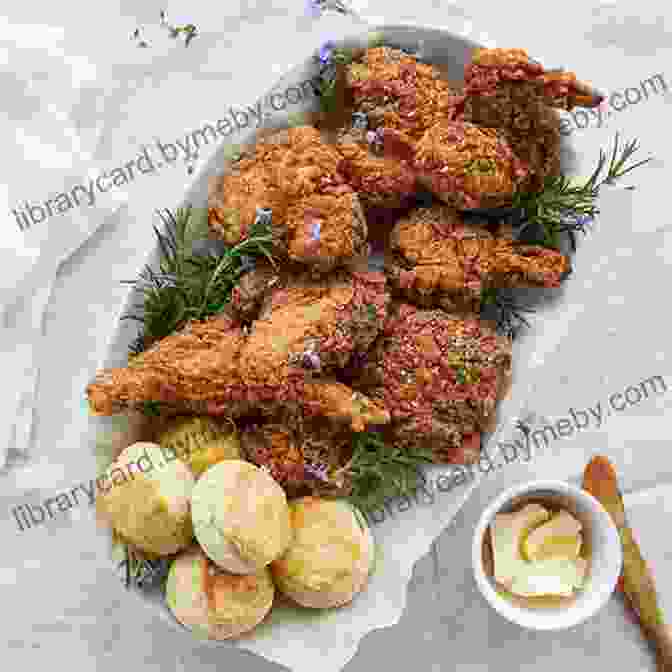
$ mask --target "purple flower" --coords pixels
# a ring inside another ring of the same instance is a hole
[[[381,144],[383,143],[383,130],[379,128],[374,131],[367,131],[366,136],[367,142],[372,145]]]
[[[326,465],[321,464],[315,465],[308,464],[304,464],[304,471],[306,475],[313,477],[324,482],[328,482],[327,469]]]
[[[314,241],[319,241],[321,236],[321,223],[322,222],[318,221],[313,223],[311,231],[311,236]]]
[[[575,218],[575,222],[578,227],[582,227],[591,222],[595,219],[594,218],[588,215],[581,215],[576,217]]]
[[[321,369],[321,360],[319,354],[313,351],[307,351],[303,353],[302,359],[302,363],[305,368],[317,370]]]
[[[323,12],[322,1],[320,0],[307,0],[306,5],[306,14],[312,18],[320,18]]]
[[[328,41],[320,47],[319,54],[319,59],[322,64],[326,65],[330,64],[334,49],[334,44],[332,41]]]

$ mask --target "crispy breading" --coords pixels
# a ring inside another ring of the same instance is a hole
[[[541,64],[530,59],[526,51],[522,49],[480,48],[474,50],[471,62],[465,68],[465,83],[464,92],[468,97],[477,96],[485,98],[495,92],[504,82],[529,83],[534,84],[535,98],[543,98],[546,105],[571,111],[575,106],[588,107],[595,107],[602,102],[603,96],[595,92],[587,83],[577,80],[575,73],[561,70],[546,71]]]
[[[272,289],[266,298],[258,319],[254,322],[244,349],[240,356],[240,373],[249,384],[280,381],[286,374],[286,369],[296,362],[305,360],[308,368],[319,371],[343,367],[354,351],[366,351],[382,326],[388,302],[384,275],[375,273],[341,273],[331,274],[323,280],[315,281],[308,277],[290,275]]]
[[[241,445],[246,458],[259,466],[266,468],[283,487],[290,497],[309,495],[343,496],[348,494],[351,484],[343,468],[352,455],[352,436],[350,431],[337,424],[318,418],[306,418],[302,414],[280,418],[246,429],[241,436]]]
[[[432,125],[442,118],[453,119],[464,97],[458,93],[434,66],[419,62],[413,57],[399,50],[387,47],[367,48],[362,57],[348,66],[347,82],[353,96],[356,110],[366,112],[372,127],[382,126],[402,131],[417,139]]]
[[[508,204],[519,183],[526,177],[528,169],[514,154],[504,136],[495,129],[481,128],[469,123],[439,122],[430,128],[416,144],[413,165],[417,172],[419,181],[424,184],[439,198],[447,203],[465,209]]]
[[[227,171],[210,182],[208,221],[211,232],[231,245],[240,242],[249,234],[259,208],[270,208],[275,253],[279,258],[286,257],[314,266],[316,270],[327,271],[357,255],[365,252],[366,226],[357,197],[337,169],[343,157],[331,145],[323,141],[319,131],[313,127],[301,126],[280,131],[261,140]],[[324,240],[312,236],[314,229],[311,222],[310,234],[312,241],[306,235],[304,222],[313,216],[319,210],[320,225],[324,232]]]
[[[287,243],[289,258],[294,261],[302,263],[320,271],[327,271],[339,266],[343,266],[359,256],[367,256],[367,226],[365,217],[357,195],[351,191],[340,195],[328,194],[314,194],[303,199],[288,208],[286,218]]]
[[[483,127],[498,128],[503,132],[515,154],[530,170],[521,187],[525,191],[536,191],[542,188],[546,176],[560,173],[560,118],[557,109],[570,110],[577,106],[594,108],[603,100],[602,96],[594,92],[588,84],[578,81],[574,73],[561,71],[547,71],[539,64],[531,60],[523,49],[477,49],[465,70],[465,88],[464,119]]]
[[[324,283],[311,281],[304,277],[293,277],[269,295],[249,335],[229,316],[191,323],[179,333],[169,336],[132,360],[129,366],[100,372],[87,391],[93,412],[107,415],[148,402],[159,402],[186,412],[239,416],[259,408],[267,412],[284,405],[302,408],[310,413],[347,421],[360,432],[369,422],[385,423],[386,410],[331,379],[317,379],[316,374],[345,364],[354,351],[367,349],[378,333],[386,312],[387,299],[384,276],[373,273],[334,274]]]
[[[362,370],[361,387],[370,397],[381,401],[392,415],[387,432],[402,445],[416,445],[430,447],[437,462],[460,462],[477,460],[480,447],[480,433],[491,424],[495,406],[511,369],[511,345],[509,339],[499,335],[475,315],[462,318],[437,310],[422,310],[407,304],[397,304],[389,311],[383,334],[377,340],[368,358],[368,365]]]
[[[415,174],[408,164],[397,159],[376,155],[370,149],[365,138],[365,131],[356,132],[353,130],[340,138],[336,146],[343,159],[339,167],[345,178],[357,193],[364,204],[371,207],[401,208],[410,201],[417,189]]]
[[[518,244],[509,236],[496,236],[484,227],[467,225],[457,211],[441,204],[427,208],[417,208],[397,222],[391,235],[390,244],[392,254],[385,267],[391,287],[398,293],[423,306],[440,306],[450,310],[479,312],[482,289],[490,287],[557,287],[569,269],[569,260],[561,253],[548,248]]]

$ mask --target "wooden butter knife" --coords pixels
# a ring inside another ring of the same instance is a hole
[[[645,637],[656,648],[658,672],[672,672],[672,626],[666,624],[660,609],[652,575],[640,551],[627,520],[625,509],[615,470],[608,458],[598,455],[591,459],[584,471],[583,488],[599,501],[611,516],[619,532],[623,551],[622,581],[618,581],[627,599],[637,615]]]

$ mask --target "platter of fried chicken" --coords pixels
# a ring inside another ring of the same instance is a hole
[[[515,367],[511,335],[487,314],[485,298],[501,290],[558,288],[571,271],[570,254],[559,248],[518,239],[508,216],[517,194],[541,190],[546,177],[560,172],[560,110],[597,106],[603,97],[568,71],[548,71],[521,49],[482,48],[439,30],[394,28],[344,53],[332,44],[293,78],[318,71],[329,79],[319,94],[331,102],[328,113],[313,100],[300,121],[258,131],[235,152],[208,164],[188,198],[214,268],[198,306],[187,290],[172,295],[182,311],[162,333],[153,310],[152,330],[136,333],[136,349],[128,354],[131,332],[126,325],[119,333],[116,358],[110,356],[85,391],[92,416],[126,418],[127,430],[108,462],[109,489],[99,500],[97,509],[114,538],[128,582],[140,575],[150,584],[157,575],[161,598],[176,621],[206,640],[235,640],[285,665],[290,665],[273,631],[299,637],[306,618],[312,637],[344,627],[353,648],[366,631],[397,621],[402,610],[375,604],[382,591],[403,609],[405,584],[393,590],[378,575],[397,550],[371,530],[370,511],[356,502],[375,501],[375,487],[383,487],[385,451],[399,462],[452,470],[478,462],[483,447],[498,425],[498,410],[509,393]],[[427,526],[420,517],[394,521],[396,538],[417,546],[400,572],[407,580],[413,564],[467,497],[467,488],[447,508],[448,516]],[[363,479],[362,436],[383,456],[380,469],[368,458],[369,480]],[[414,50],[430,42],[447,50],[448,58],[436,64]],[[152,253],[157,289],[161,286],[163,245]],[[289,626],[272,614],[282,609],[298,609]],[[224,276],[234,279],[222,290]]]

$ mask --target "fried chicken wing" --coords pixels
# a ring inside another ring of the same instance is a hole
[[[561,253],[548,248],[518,244],[509,235],[497,236],[486,227],[467,224],[457,211],[443,205],[435,205],[428,208],[417,208],[398,221],[391,235],[390,246],[392,253],[386,265],[386,272],[392,289],[421,306],[439,306],[451,311],[479,313],[480,309],[480,297],[483,289],[495,287],[557,287],[569,271],[569,260]]]
[[[422,310],[407,304],[397,304],[389,311],[384,331],[375,344],[362,371],[359,386],[372,398],[380,401],[391,413],[391,421],[387,430],[400,445],[417,445],[431,447],[437,462],[465,462],[477,459],[480,449],[480,433],[491,425],[496,404],[506,384],[511,368],[511,342],[475,316],[459,318],[440,310]]]
[[[525,83],[533,86],[524,90],[535,93],[529,98],[542,99],[547,106],[570,110],[576,106],[587,107],[596,107],[602,102],[603,96],[595,92],[589,84],[577,80],[575,73],[561,70],[546,71],[543,66],[529,57],[524,49],[484,48],[476,48],[473,53],[471,62],[465,68],[465,84],[464,91],[468,99],[477,97],[486,98],[496,95],[497,91],[506,83],[515,84]]]
[[[476,49],[472,61],[465,69],[465,88],[464,119],[480,126],[502,129],[515,154],[529,167],[529,174],[523,187],[529,190],[541,189],[545,176],[558,174],[560,170],[560,118],[557,109],[571,110],[575,107],[596,107],[604,99],[588,85],[577,80],[574,73],[561,71],[545,71],[541,65],[531,60],[523,49]]]

